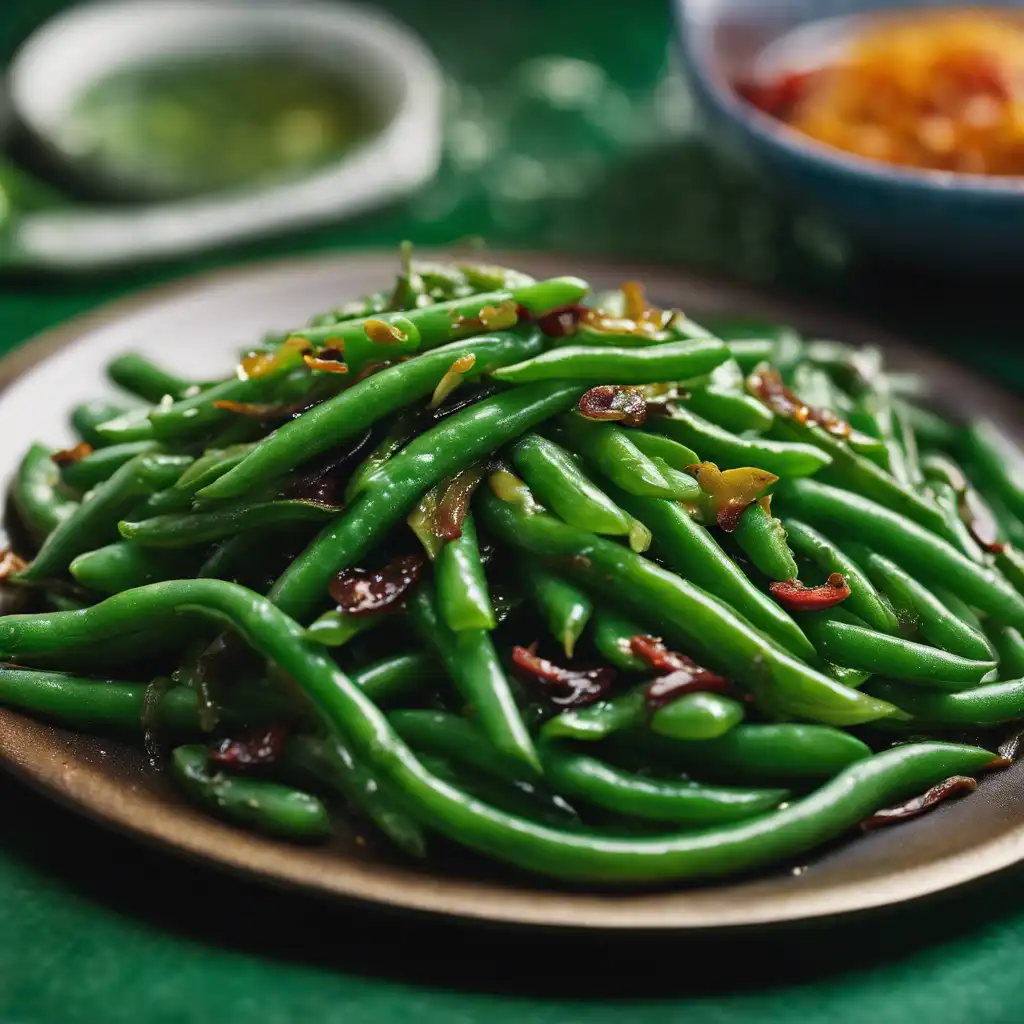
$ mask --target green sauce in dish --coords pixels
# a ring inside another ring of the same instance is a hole
[[[271,183],[298,176],[329,163],[367,137],[376,125],[366,97],[344,74],[276,54],[203,57],[125,69],[86,88],[69,111],[61,130],[61,142],[69,151],[102,173],[150,192],[185,195]]]

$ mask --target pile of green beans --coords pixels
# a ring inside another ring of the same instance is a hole
[[[428,857],[436,836],[524,869],[577,882],[649,883],[718,876],[785,863],[950,777],[994,768],[1002,730],[1024,715],[1024,457],[993,422],[956,423],[908,401],[908,374],[888,374],[879,353],[803,337],[789,327],[731,321],[707,330],[678,312],[651,307],[634,284],[597,299],[579,278],[536,280],[510,268],[416,263],[406,250],[396,285],[347,303],[274,340],[258,342],[225,380],[188,380],[127,352],[108,368],[124,399],[89,403],[70,411],[77,448],[32,444],[11,487],[18,547],[1,562],[19,613],[0,617],[0,703],[75,730],[113,734],[161,752],[183,798],[241,828],[302,843],[322,841],[345,814],[410,857]],[[968,731],[982,738],[978,747],[954,741]]]

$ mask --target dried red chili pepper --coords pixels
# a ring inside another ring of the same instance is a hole
[[[845,439],[850,438],[852,427],[828,409],[815,408],[806,404],[790,389],[785,385],[779,372],[772,368],[759,368],[747,377],[747,387],[749,392],[759,399],[777,414],[799,423],[820,426],[830,434]]]
[[[414,554],[397,558],[381,569],[373,570],[358,568],[347,568],[337,574],[329,587],[329,592],[341,611],[351,615],[359,615],[377,613],[389,610],[402,601],[406,593],[419,582],[424,560],[422,555]]]
[[[84,442],[80,442],[71,448],[55,451],[51,456],[51,460],[59,466],[63,466],[77,463],[92,453],[94,449],[91,444]]]
[[[434,534],[444,540],[457,540],[462,534],[462,524],[467,514],[472,496],[483,477],[486,467],[482,462],[450,478],[439,500],[434,515]]]
[[[276,762],[282,754],[287,737],[287,730],[282,726],[271,726],[249,732],[236,739],[225,739],[210,752],[209,759],[211,764],[221,767],[238,768],[248,768]]]
[[[656,671],[666,673],[649,685],[645,693],[645,704],[649,712],[654,712],[689,692],[729,692],[730,684],[727,679],[699,665],[686,655],[668,649],[660,638],[648,635],[636,635],[630,639],[630,648],[633,654],[645,661]]]
[[[553,703],[561,707],[582,707],[595,703],[609,690],[615,677],[615,671],[610,666],[584,670],[563,668],[548,660],[540,657],[535,653],[537,644],[527,648],[515,646],[512,652],[512,662],[521,674],[538,683]]]
[[[841,573],[832,573],[824,584],[816,587],[807,587],[797,579],[770,583],[769,592],[787,611],[798,612],[822,611],[835,606],[851,595],[850,587]]]
[[[934,786],[924,793],[898,805],[880,810],[860,823],[861,830],[866,831],[900,822],[917,816],[933,808],[950,797],[960,793],[973,792],[977,787],[977,781],[969,776],[953,776]]]
[[[642,392],[637,388],[618,385],[603,385],[589,389],[580,400],[578,408],[582,415],[590,420],[621,422],[626,426],[635,427],[641,426],[645,422],[647,415],[647,404]]]
[[[536,323],[541,332],[550,338],[562,338],[575,334],[584,315],[590,311],[585,307],[578,304],[573,304],[553,309],[537,318]],[[521,319],[530,319],[530,313],[521,305],[518,310]]]

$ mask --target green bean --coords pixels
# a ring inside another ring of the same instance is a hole
[[[458,342],[379,371],[285,424],[266,438],[237,466],[203,489],[200,496],[205,499],[231,498],[246,493],[259,484],[276,478],[359,434],[391,413],[430,395],[457,359],[472,353],[476,360],[468,375],[474,377],[542,350],[542,340],[538,331],[505,333]]]
[[[306,638],[329,647],[341,647],[359,635],[382,624],[389,617],[385,614],[367,615],[355,615],[336,610],[329,610],[316,619],[306,630]]]
[[[816,645],[821,656],[832,662],[881,675],[889,675],[945,689],[956,690],[981,681],[996,665],[988,654],[986,660],[968,659],[939,649],[885,634],[833,618],[829,613],[814,613],[805,616],[805,629]]]
[[[996,556],[996,566],[1002,576],[1019,594],[1024,595],[1024,552],[1013,545],[1007,544]]]
[[[630,511],[649,524],[654,536],[654,552],[667,566],[724,602],[792,654],[802,659],[815,658],[815,650],[792,617],[774,601],[755,587],[739,567],[718,545],[708,530],[694,521],[685,508],[677,503],[654,498],[633,497],[613,490],[612,495]]]
[[[621,671],[634,672],[650,672],[650,667],[648,663],[634,654],[630,642],[633,637],[646,635],[646,631],[635,623],[621,616],[616,612],[600,605],[595,608],[593,638],[595,647],[603,659]]]
[[[743,512],[733,533],[735,541],[759,571],[773,580],[782,581],[795,579],[798,574],[798,568],[787,541],[787,533],[780,520],[774,517],[758,502],[753,502]]]
[[[64,483],[78,491],[87,491],[110,478],[116,470],[136,456],[146,454],[160,454],[164,447],[155,441],[141,441],[103,447],[77,461],[68,464],[62,468],[61,475]]]
[[[921,635],[931,644],[958,656],[984,661],[991,658],[991,650],[983,634],[953,614],[939,598],[893,562],[883,556],[864,549],[862,561],[869,574],[892,599],[911,606],[917,616]]]
[[[975,492],[975,500],[987,508],[990,514],[994,518],[1000,540],[1007,541],[1019,547],[1024,543],[1024,521],[1015,515],[997,492],[989,487]]]
[[[614,812],[647,820],[670,822],[688,826],[709,825],[745,819],[778,806],[790,794],[784,789],[745,789],[654,778],[625,771],[592,757],[547,745],[541,752],[546,776],[556,788],[570,796]]]
[[[136,522],[122,521],[117,525],[121,536],[144,547],[167,548],[184,548],[230,537],[242,531],[310,524],[317,525],[336,520],[341,513],[339,508],[305,500],[289,499],[251,504],[239,504],[208,512],[162,515]]]
[[[925,485],[926,492],[930,493],[946,522],[946,534],[957,549],[971,560],[981,565],[987,565],[987,557],[971,533],[960,513],[960,499],[951,485],[943,480],[929,479]]]
[[[635,745],[636,753],[648,757],[653,753],[666,763],[679,765],[692,772],[763,784],[829,778],[851,765],[872,757],[872,751],[864,742],[848,733],[829,726],[793,723],[753,724],[741,723],[717,739],[691,742],[655,740],[648,735],[625,736],[617,740],[618,744]]]
[[[821,470],[820,479],[829,483],[852,490],[860,497],[870,500],[912,520],[948,540],[952,539],[949,535],[945,519],[937,507],[899,482],[869,459],[852,450],[846,442],[814,424],[798,424],[794,421],[777,418],[775,430],[782,436],[810,442],[830,456],[831,464]]]
[[[770,360],[774,347],[774,343],[771,339],[755,338],[731,338],[722,336],[728,347],[732,357],[738,364],[743,372],[747,373],[754,369],[758,364]]]
[[[521,305],[532,315],[578,302],[588,290],[587,283],[576,278],[563,277],[453,300],[400,314],[382,314],[377,318],[387,324],[397,324],[409,337],[409,341],[388,345],[384,350],[387,358],[433,347],[484,332],[488,328],[481,321],[481,313],[488,306],[495,308]],[[366,317],[324,326],[296,330],[292,335],[317,343],[342,343],[346,360],[355,374],[368,362],[379,359],[383,347],[371,341],[366,332]]]
[[[135,506],[141,498],[162,486],[170,486],[183,470],[183,462],[179,457],[162,455],[140,455],[125,464],[87,496],[82,503],[49,534],[35,558],[17,579],[35,582],[63,577],[74,557],[117,539],[117,521]]]
[[[1024,598],[995,572],[972,562],[945,541],[914,522],[861,496],[814,481],[792,480],[780,486],[777,496],[812,524],[821,523],[865,544],[890,558],[928,584],[932,580],[938,585],[950,587],[975,606],[1008,625],[1024,628]]]
[[[733,434],[690,412],[682,406],[675,405],[671,416],[648,420],[650,428],[698,451],[703,459],[715,462],[723,469],[754,466],[783,477],[810,475],[830,464],[830,456],[813,445],[756,438],[749,439]]]
[[[513,463],[540,502],[571,524],[599,534],[626,535],[630,533],[632,521],[579,467],[568,452],[560,446],[536,434],[528,434],[513,445],[510,452]]]
[[[69,565],[70,574],[81,585],[105,595],[109,595],[150,583],[189,576],[199,567],[187,559],[183,563],[182,556],[145,548],[131,541],[122,541],[83,553],[74,558]]]
[[[826,575],[841,573],[850,589],[850,594],[842,604],[845,608],[873,629],[885,633],[898,634],[900,624],[892,610],[881,597],[859,564],[820,532],[795,519],[785,518],[784,523],[791,546],[800,554],[814,561]]]
[[[390,656],[352,673],[352,681],[376,704],[385,706],[401,700],[408,700],[425,689],[425,684],[435,684],[443,675],[436,660],[425,652],[409,652]]]
[[[731,357],[712,370],[703,386],[688,385],[685,404],[698,415],[730,431],[767,430],[771,425],[774,417],[772,411],[763,403],[744,391],[745,382],[743,372],[735,359]]]
[[[905,417],[913,429],[922,448],[950,451],[956,447],[958,436],[957,429],[941,416],[932,411],[909,402],[897,400],[896,406]]]
[[[699,463],[700,459],[690,448],[662,435],[649,433],[641,430],[634,429],[629,432],[629,438],[641,452],[651,458],[659,459],[678,471],[685,471],[688,467]]]
[[[1024,454],[1011,438],[991,421],[985,420],[969,424],[964,434],[963,444],[971,460],[984,480],[990,481],[995,492],[1018,519],[1024,520]]]
[[[999,675],[1001,679],[1024,678],[1024,637],[1018,629],[990,623],[987,630],[988,637],[998,659]]]
[[[553,349],[519,363],[494,370],[490,375],[497,380],[517,384],[552,379],[589,381],[594,383],[639,384],[684,380],[705,374],[728,358],[728,350],[717,338],[697,341],[678,341],[643,348],[595,347],[579,345],[569,345]]]
[[[477,540],[476,530],[472,515],[467,513],[462,524],[461,536],[446,543],[438,556],[435,569],[439,609],[442,617],[448,628],[457,633],[475,630],[493,630],[498,623],[490,597]]]
[[[896,704],[911,716],[911,726],[944,729],[967,727],[987,727],[1024,719],[1024,678],[984,684],[957,692],[934,691],[893,681],[873,682],[869,685],[873,693]]]
[[[286,404],[305,396],[322,379],[312,376],[303,365],[300,369],[282,369],[261,376],[233,377],[202,391],[196,395],[154,407],[150,412],[151,436],[167,441],[185,441],[199,437],[231,419],[234,414],[216,403],[225,402],[260,403],[273,399]],[[111,425],[104,425],[100,431],[110,436]],[[339,381],[335,386],[343,386]]]
[[[545,620],[552,635],[562,647],[567,658],[573,658],[576,643],[586,627],[593,612],[593,604],[586,594],[534,560],[530,559],[523,562],[520,569],[528,599],[535,605]]]
[[[167,372],[157,366],[147,358],[136,353],[127,353],[112,360],[107,367],[107,374],[114,383],[150,403],[158,403],[166,394],[176,399],[184,396],[194,385],[190,382]]]
[[[682,740],[710,740],[722,735],[742,720],[744,713],[740,702],[716,693],[695,693],[685,694],[653,712],[649,711],[646,701],[647,683],[632,690],[584,708],[565,711],[551,719],[542,727],[541,734],[545,739],[565,738],[586,741],[602,740],[617,732],[637,727],[648,721],[651,730],[660,735]]]
[[[99,400],[81,404],[74,407],[70,416],[72,428],[82,441],[96,447],[100,447],[107,442],[97,430],[99,425],[128,413],[128,408],[123,405],[103,400]]]
[[[147,406],[130,409],[108,420],[96,425],[94,430],[104,444],[119,444],[153,440],[157,438],[150,416],[151,409]]]
[[[35,540],[41,543],[63,522],[76,513],[79,503],[64,496],[59,492],[60,474],[58,467],[52,460],[50,450],[42,444],[33,444],[22,459],[14,484],[12,496],[16,510]]]
[[[320,648],[303,639],[303,629],[268,601],[231,583],[205,580],[155,584],[116,596],[83,611],[0,618],[0,656],[10,657],[66,645],[71,622],[95,638],[118,636],[128,620],[136,630],[162,623],[182,610],[199,609],[230,621],[247,642],[297,681],[324,720],[368,767],[396,786],[408,808],[423,824],[478,851],[541,873],[580,880],[651,881],[721,874],[758,866],[798,853],[840,833],[876,809],[920,790],[953,774],[978,771],[993,759],[990,751],[950,744],[927,743],[898,746],[852,767],[811,796],[782,810],[741,822],[679,835],[625,838],[586,832],[564,832],[512,816],[462,795],[427,772],[388,725],[386,719]]]
[[[308,620],[322,602],[330,581],[337,572],[361,557],[379,537],[400,521],[427,490],[578,401],[582,387],[542,383],[516,388],[451,415],[417,437],[400,454],[386,464],[336,522],[331,524],[293,561],[274,586],[270,597],[285,611]]]
[[[322,802],[310,794],[263,779],[231,777],[210,772],[206,747],[184,746],[176,748],[171,758],[173,776],[188,797],[201,807],[234,824],[291,840],[322,840],[332,832],[328,814]]]
[[[26,711],[71,728],[102,733],[114,732],[137,736],[141,733],[146,684],[93,679],[50,671],[0,665],[0,704]],[[152,725],[179,735],[198,735],[198,712],[195,692],[183,687],[174,687],[161,695]]]
[[[306,736],[290,736],[276,767],[278,772],[300,785],[314,789],[324,788],[341,794],[354,809],[367,817],[403,852],[415,858],[423,858],[427,851],[426,838],[421,828],[402,808],[393,790],[356,761],[349,750],[338,741]]]
[[[482,730],[502,756],[512,759],[531,775],[540,773],[540,763],[528,730],[516,705],[512,689],[502,667],[489,633],[483,630],[473,630],[456,633],[449,629],[441,618],[429,588],[421,585],[407,601],[408,614],[417,633],[444,665],[460,693],[472,708]]]
[[[227,473],[242,462],[257,446],[258,442],[232,445],[226,448],[210,448],[188,468],[174,485],[174,490],[191,496]]]
[[[731,608],[695,586],[617,544],[569,527],[544,514],[527,514],[491,494],[489,489],[482,489],[479,507],[491,532],[513,546],[544,557],[574,558],[568,574],[605,598],[629,606],[632,613],[641,612],[669,636],[693,648],[711,667],[719,667],[752,691],[762,707],[777,713],[796,715],[833,724],[853,724],[891,715],[892,709],[843,686],[799,662],[754,629]],[[616,582],[612,589],[606,583],[609,578]]]
[[[696,692],[681,696],[654,713],[649,727],[656,733],[674,739],[698,741],[715,739],[727,732],[744,719],[743,705],[735,699],[715,693]]]
[[[590,421],[579,415],[562,417],[560,424],[564,429],[568,445],[581,454],[593,465],[598,467],[618,486],[632,494],[650,495],[683,500],[695,500],[700,494],[700,488],[691,477],[689,484],[681,485],[678,479],[668,481],[655,462],[634,445],[628,432],[612,424]]]
[[[899,442],[903,454],[905,471],[908,485],[913,488],[920,488],[924,482],[924,475],[920,462],[919,446],[913,423],[904,406],[895,405],[893,409],[893,414]]]

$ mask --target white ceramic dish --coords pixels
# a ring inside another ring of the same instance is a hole
[[[73,270],[162,258],[353,215],[411,192],[435,173],[440,157],[443,78],[435,59],[418,38],[392,18],[368,8],[309,0],[103,0],[73,8],[43,25],[19,50],[9,70],[10,100],[20,122],[58,157],[72,162],[74,155],[62,150],[57,129],[76,97],[91,83],[121,69],[183,53],[280,52],[289,57],[343,67],[364,85],[383,127],[363,144],[341,156],[338,161],[299,179],[267,187],[143,205],[75,208],[31,213],[14,223],[9,247],[26,263]]]

